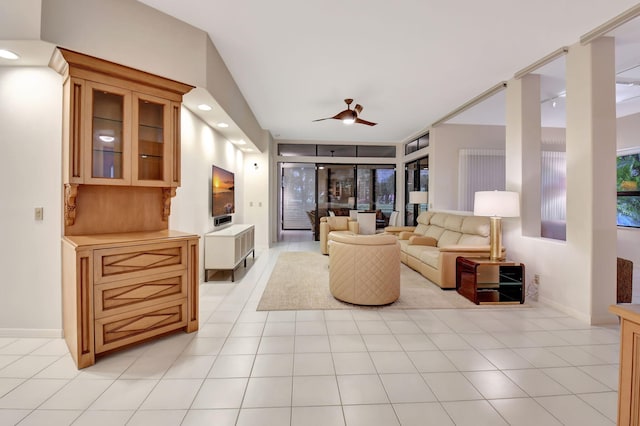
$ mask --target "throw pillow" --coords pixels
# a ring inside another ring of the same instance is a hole
[[[409,245],[419,245],[436,247],[438,242],[435,238],[426,236],[413,236],[409,238]]]

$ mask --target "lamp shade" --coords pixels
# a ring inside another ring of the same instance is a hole
[[[428,192],[418,191],[410,191],[409,194],[409,203],[412,204],[427,204],[428,202]]]
[[[520,210],[519,193],[507,191],[479,191],[475,192],[474,209],[474,215],[479,216],[510,217],[520,217]]]

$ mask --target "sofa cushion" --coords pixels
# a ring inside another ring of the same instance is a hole
[[[445,213],[434,213],[431,217],[429,223],[432,225],[436,225],[442,228],[445,228],[445,223],[448,216],[450,216],[449,214]]]
[[[418,224],[413,232],[413,233],[423,235],[425,234],[429,227],[429,225],[422,224]]]
[[[440,251],[434,248],[428,248],[421,252],[419,257],[420,261],[438,270],[439,265]]]
[[[444,225],[445,228],[452,231],[458,232],[462,232],[462,225],[465,218],[465,216],[455,215],[448,215],[445,220]]]
[[[481,246],[490,244],[490,240],[488,236],[484,236],[469,234],[462,234],[457,244],[467,246],[473,246],[477,245]]]
[[[462,235],[460,232],[456,232],[451,230],[445,230],[442,234],[438,240],[437,246],[440,247],[457,244],[460,239]]]
[[[490,224],[486,217],[474,216],[469,216],[464,218],[462,225],[461,230],[464,234],[472,234],[487,237],[489,236],[490,228]]]
[[[423,234],[425,236],[431,237],[436,239],[438,241],[445,230],[445,228],[435,225],[429,225],[428,228]]]
[[[409,244],[412,245],[419,245],[435,247],[437,246],[438,241],[434,238],[426,236],[413,236],[409,238]]]
[[[407,239],[403,240],[398,240],[399,244],[400,244],[401,252],[407,252],[407,248],[409,245],[409,240]]]
[[[425,251],[431,251],[438,252],[438,249],[434,247],[427,246],[413,245],[407,245],[406,247],[405,245],[406,252],[407,254],[416,258],[417,259],[421,259],[422,256]]]
[[[433,216],[435,213],[431,211],[427,211],[420,213],[418,217],[416,218],[416,222],[419,224],[428,225],[430,224],[430,220]]]

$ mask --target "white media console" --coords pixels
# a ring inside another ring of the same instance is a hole
[[[234,224],[219,230],[214,231],[204,235],[204,252],[205,283],[207,280],[207,270],[231,270],[232,283],[234,280],[234,271],[242,261],[246,268],[246,259],[250,253],[255,257],[254,238],[254,225],[238,224]]]

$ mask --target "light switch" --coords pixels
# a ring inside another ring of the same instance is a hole
[[[36,207],[35,210],[35,220],[39,221],[43,220],[43,207]]]
[[[251,207],[253,207],[253,203],[251,200],[249,203],[250,208]]]

